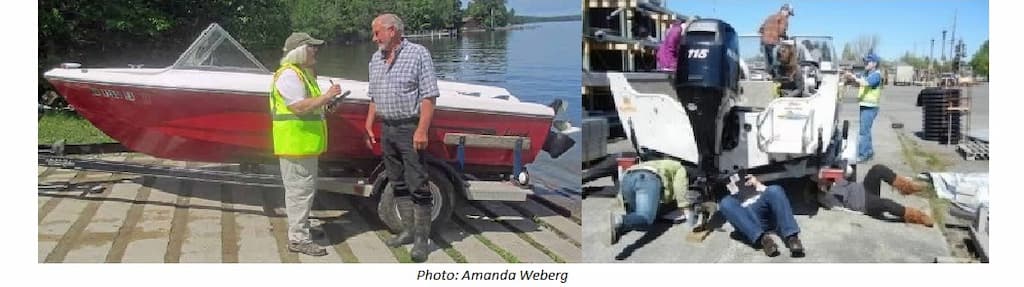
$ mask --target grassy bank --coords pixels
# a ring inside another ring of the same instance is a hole
[[[898,138],[902,147],[903,157],[911,167],[915,174],[925,172],[942,172],[947,170],[951,163],[942,159],[938,155],[925,151],[918,143],[899,132]],[[928,199],[931,209],[931,214],[935,220],[940,229],[945,229],[945,216],[950,205],[950,201],[938,197],[934,187],[929,184],[927,189],[918,195]]]
[[[38,122],[38,144],[51,144],[61,139],[65,140],[67,144],[78,144],[107,143],[116,142],[83,118],[72,112],[46,112]]]

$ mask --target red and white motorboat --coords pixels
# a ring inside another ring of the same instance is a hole
[[[83,68],[75,64],[66,64],[46,72],[44,76],[78,113],[99,129],[129,149],[157,157],[176,160],[229,163],[257,163],[272,160],[268,98],[272,74],[220,27],[213,23],[171,67],[157,69],[141,68]],[[444,140],[454,134],[489,135],[500,138],[522,137],[530,143],[521,153],[521,164],[531,163],[543,147],[551,146],[548,134],[557,136],[552,127],[558,106],[521,102],[504,88],[451,82],[439,81],[440,95],[429,134],[428,152],[435,158],[448,162],[457,162],[457,146]],[[369,150],[364,143],[363,126],[369,101],[366,82],[320,76],[317,80],[323,90],[328,88],[332,80],[351,93],[337,108],[326,115],[329,128],[329,148],[320,159],[342,165],[376,165],[381,153],[380,145]],[[463,161],[467,169],[508,171],[514,164],[514,151],[466,145]],[[379,120],[375,128],[380,134]]]

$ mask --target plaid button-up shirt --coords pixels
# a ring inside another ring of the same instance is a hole
[[[394,120],[418,117],[419,113],[420,103],[423,99],[440,96],[431,56],[428,50],[421,45],[409,42],[403,39],[395,51],[396,55],[393,63],[389,66],[386,61],[385,55],[379,50],[372,55],[369,65],[369,85],[368,96],[376,105],[376,110],[380,117],[386,120]]]

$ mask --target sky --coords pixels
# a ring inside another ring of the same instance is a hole
[[[769,14],[777,12],[783,3],[790,3],[796,15],[791,17],[788,33],[792,35],[832,35],[837,53],[841,53],[844,44],[855,39],[860,35],[879,34],[880,43],[876,53],[885,60],[895,60],[909,52],[928,57],[931,39],[935,39],[934,57],[941,58],[940,45],[943,29],[947,30],[946,56],[950,55],[948,42],[952,31],[955,10],[957,15],[956,34],[957,39],[964,38],[967,60],[978,50],[983,42],[989,39],[989,4],[987,0],[908,0],[870,1],[832,0],[824,1],[796,0],[790,1],[768,0],[667,0],[669,9],[684,15],[697,15],[703,18],[719,18],[729,23],[741,34],[756,34],[758,28]]]

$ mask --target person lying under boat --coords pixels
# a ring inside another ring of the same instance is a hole
[[[778,64],[776,76],[773,80],[777,83],[777,94],[782,97],[803,97],[805,87],[803,74],[800,69],[799,62],[799,58],[795,44],[791,40],[786,40],[777,50],[777,58]]]
[[[886,182],[904,196],[921,192],[925,186],[908,177],[898,175],[886,165],[876,164],[868,171],[862,183],[852,182],[841,179],[835,181],[818,176],[812,176],[822,193],[819,197],[819,202],[826,208],[831,209],[840,207],[862,213],[883,220],[883,214],[887,213],[900,218],[907,223],[923,225],[929,227],[933,226],[933,221],[926,212],[900,204],[890,199],[882,198],[880,194],[881,182]]]
[[[645,230],[652,225],[656,217],[660,214],[677,221],[684,216],[688,225],[697,220],[687,195],[689,181],[686,169],[680,161],[672,159],[660,159],[641,162],[628,168],[623,174],[619,184],[620,191],[619,196],[621,205],[627,214],[622,214],[613,209],[610,213],[609,244],[613,245],[617,243],[620,237],[627,232],[635,230]]]
[[[772,238],[771,234],[776,234],[783,239],[784,243],[790,250],[792,257],[805,257],[805,250],[799,237],[800,229],[795,218],[785,190],[779,185],[764,186],[754,175],[736,174],[731,178],[731,182],[726,186],[730,193],[719,202],[719,211],[733,227],[752,246],[761,248],[766,256],[773,257],[779,255],[778,247]]]

